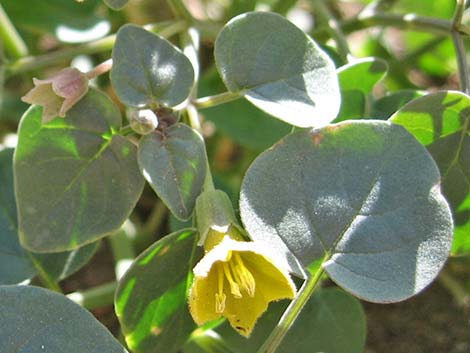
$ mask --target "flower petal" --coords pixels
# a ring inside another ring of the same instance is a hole
[[[189,296],[189,304],[190,312],[195,322],[199,325],[201,325],[209,321],[215,320],[221,316],[221,313],[216,312],[216,300],[215,295],[217,292],[217,286],[218,284],[216,267],[214,265],[206,277],[195,277]]]

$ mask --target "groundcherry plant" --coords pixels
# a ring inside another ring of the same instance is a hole
[[[142,2],[131,0],[4,0],[0,6],[2,109],[0,128],[0,352],[92,353],[180,353],[222,352],[249,353],[297,352],[360,353],[365,350],[365,316],[360,300],[386,304],[405,300],[420,293],[437,277],[450,256],[470,255],[470,79],[464,40],[470,31],[465,22],[465,1],[436,1],[429,13],[408,15],[421,9],[417,1],[355,1],[355,12],[338,1],[154,1],[159,14],[149,14]],[[66,294],[66,278],[88,263],[98,249],[115,265],[115,281],[93,283],[85,290]],[[458,73],[461,82],[450,90],[419,89],[410,72],[419,72],[420,78]],[[88,310],[113,304],[119,325],[115,338]],[[388,34],[403,44],[402,52],[409,53],[402,64],[386,43]],[[360,39],[347,35],[370,26],[378,27]],[[385,32],[385,25],[403,30],[399,32]],[[141,26],[149,17],[157,22]]]

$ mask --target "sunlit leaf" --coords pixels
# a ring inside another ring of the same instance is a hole
[[[452,239],[452,221],[449,208],[439,189],[440,176],[434,161],[424,147],[402,127],[384,121],[363,120],[346,122],[311,131],[303,131],[292,134],[258,157],[249,169],[242,185],[240,207],[242,219],[252,238],[268,241],[282,253],[292,252],[306,267],[318,258],[326,257],[323,266],[330,277],[345,289],[366,300],[377,302],[391,302],[405,299],[421,291],[435,278],[448,256]]]
[[[426,146],[438,165],[441,173],[441,180],[443,192],[452,209],[455,225],[452,255],[459,255],[470,254],[470,126],[470,98],[462,93],[454,91],[441,91],[411,101],[389,119],[395,123],[403,126],[419,140],[422,144]]]
[[[384,77],[387,71],[387,66],[386,62],[378,58],[366,58],[354,61],[344,66],[340,67],[337,71],[340,85],[341,95],[341,108],[336,121],[341,121],[349,119],[360,119],[365,117],[369,104],[369,95],[371,95],[374,85]]]
[[[218,70],[229,91],[239,93],[263,111],[293,125],[304,127],[325,125],[335,118],[339,110],[340,98],[337,78],[333,62],[317,45],[314,41],[288,20],[277,14],[264,12],[252,12],[237,16],[227,23],[217,37],[215,45],[215,59]]]
[[[118,32],[113,52],[113,66],[111,72],[111,82],[119,98],[127,105],[136,107],[151,106],[158,104],[171,107],[175,106],[181,103],[188,97],[194,83],[194,71],[190,60],[177,48],[165,39],[149,32],[142,28],[134,25],[125,25]]]
[[[119,353],[127,353],[126,349],[120,345],[104,326],[95,319],[91,313],[71,301],[62,295],[42,288],[27,286],[0,286],[0,340],[3,352],[87,353],[96,352]]]
[[[128,271],[121,280],[117,289],[115,302],[116,312],[118,317],[129,348],[136,353],[152,353],[157,352],[176,353],[188,338],[192,331],[196,326],[189,313],[186,295],[191,276],[191,269],[199,256],[194,253],[196,241],[196,231],[186,229],[171,234],[158,241],[137,257]]]
[[[71,250],[92,242],[119,229],[134,207],[141,193],[144,183],[137,164],[137,149],[135,145],[116,133],[122,123],[119,111],[106,96],[95,90],[91,90],[80,102],[69,111],[65,119],[58,118],[45,125],[41,124],[41,108],[36,106],[31,107],[22,118],[19,129],[19,140],[14,159],[15,179],[15,189],[18,206],[19,231],[21,243],[28,249],[35,252],[57,252]]]

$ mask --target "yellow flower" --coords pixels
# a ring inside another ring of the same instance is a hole
[[[42,122],[46,123],[52,120],[56,117],[65,117],[66,112],[82,98],[88,92],[88,78],[85,74],[74,68],[65,68],[49,79],[41,80],[33,78],[35,87],[29,91],[26,95],[22,97],[23,101],[30,104],[35,104],[43,106]]]
[[[189,303],[191,314],[198,326],[223,316],[228,319],[233,328],[242,335],[248,337],[252,331],[257,320],[267,309],[269,302],[284,299],[292,299],[295,295],[296,289],[287,271],[277,264],[265,244],[234,240],[227,234],[219,243],[211,248],[193,270],[195,277],[190,293]]]

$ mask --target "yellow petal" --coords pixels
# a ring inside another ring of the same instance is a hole
[[[189,304],[190,312],[195,322],[200,325],[218,318],[222,315],[221,313],[216,311],[217,306],[216,303],[216,297],[215,295],[218,291],[217,268],[213,267],[206,277],[195,277],[189,296]]]

